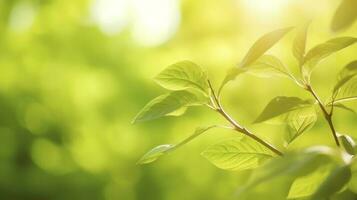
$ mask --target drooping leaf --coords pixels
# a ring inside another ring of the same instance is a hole
[[[264,77],[278,76],[282,76],[289,77],[291,76],[289,71],[283,63],[276,57],[272,55],[262,55],[257,61],[250,65],[244,68],[247,71],[253,74]]]
[[[334,53],[340,50],[352,45],[356,42],[357,42],[357,38],[353,37],[339,37],[327,41],[321,44],[317,45],[307,52],[307,53],[304,60],[304,65],[308,67],[311,72],[313,68],[314,68],[316,64],[318,64],[321,60]]]
[[[165,88],[171,90],[184,90],[188,88],[194,88],[207,93],[208,91],[207,75],[205,71],[201,67],[194,63],[190,61],[182,61],[171,65],[164,70],[155,77],[155,81],[160,85]]]
[[[172,151],[185,144],[189,142],[203,133],[212,128],[217,127],[216,125],[212,125],[210,126],[204,126],[196,128],[196,129],[193,134],[176,145],[170,144],[160,145],[156,147],[155,147],[145,154],[137,163],[138,164],[147,164],[155,161],[165,154]]]
[[[337,9],[333,17],[331,25],[331,29],[334,31],[338,31],[346,28],[352,25],[353,23],[357,18],[357,2],[354,0],[343,0]]]
[[[340,88],[344,85],[350,80],[357,75],[357,60],[355,60],[349,63],[343,68],[339,74],[338,79],[338,81],[334,88],[333,93],[336,94]]]
[[[270,101],[263,111],[254,122],[254,123],[258,123],[266,121],[276,117],[280,115],[288,113],[295,110],[314,105],[312,101],[310,100],[303,100],[297,97],[292,97],[278,96],[280,97],[276,97]]]
[[[356,150],[357,146],[355,141],[348,135],[339,135],[338,138],[340,141],[342,145],[346,152],[350,154],[350,155],[354,155],[356,154]]]
[[[350,166],[346,165],[346,166],[339,167],[334,170],[324,181],[316,191],[313,195],[311,199],[318,200],[323,200],[327,199],[337,192],[341,190],[349,181],[351,177],[351,171]]]
[[[159,118],[165,116],[169,115],[176,111],[176,112],[183,107],[189,106],[200,105],[206,103],[207,101],[206,97],[196,93],[187,91],[175,91],[168,94],[162,95],[154,99],[147,104],[137,115],[134,119],[133,123],[151,120]]]
[[[291,27],[287,28],[285,28],[276,30],[268,33],[264,35],[256,41],[253,45],[249,50],[243,59],[240,65],[240,67],[244,67],[249,65],[253,63],[254,62],[268,50],[275,44],[293,28]]]
[[[305,50],[306,49],[307,33],[310,23],[311,22],[309,22],[298,28],[296,36],[294,40],[292,51],[295,58],[296,58],[300,65],[304,62]]]
[[[137,163],[138,164],[147,164],[155,161],[160,157],[166,153],[171,150],[176,146],[172,144],[163,144],[165,145],[160,145],[152,149],[143,156]]]
[[[207,149],[201,154],[212,163],[219,168],[227,170],[243,170],[255,168],[259,166],[262,163],[270,159],[275,156],[273,152],[254,140],[246,136],[242,136],[244,137],[238,138],[230,139],[212,146]]]
[[[290,26],[289,28],[285,28],[276,30],[268,33],[264,35],[255,42],[249,50],[238,67],[239,68],[243,68],[253,63],[259,58],[275,44],[285,35],[292,29]],[[238,75],[245,71],[234,69],[235,68],[229,70],[221,85],[218,93],[220,93],[223,87],[230,81],[235,79],[237,75]]]
[[[335,165],[331,163],[327,163],[327,164],[319,166],[316,170],[311,173],[296,179],[291,186],[290,191],[289,189],[288,199],[293,199],[305,197],[310,196],[315,193],[318,188],[321,184],[327,177],[333,169],[334,169]]]
[[[316,110],[313,106],[309,106],[307,107],[303,107],[303,108],[292,111],[287,114],[286,119],[289,129],[288,127],[288,132],[285,138],[286,146],[292,142],[299,136],[304,132],[310,129],[314,125],[317,120],[317,114]]]

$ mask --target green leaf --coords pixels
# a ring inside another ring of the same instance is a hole
[[[348,183],[351,178],[351,171],[350,166],[346,165],[335,169],[324,181],[313,195],[311,199],[316,200],[323,200],[327,199],[334,194],[338,192]]]
[[[305,57],[304,62],[305,66],[308,66],[308,71],[312,71],[312,70],[316,64],[318,64],[321,60],[334,53],[349,46],[355,44],[353,43],[357,42],[357,38],[351,37],[339,37],[327,41],[321,44],[315,46],[315,47],[308,51]]]
[[[242,136],[244,137],[238,138],[230,139],[212,146],[207,149],[201,154],[212,163],[219,168],[227,170],[243,170],[255,168],[257,167],[274,156],[275,156],[273,152],[257,142],[247,136]]]
[[[296,58],[300,65],[301,66],[304,61],[305,52],[306,46],[307,37],[307,33],[310,23],[311,22],[309,22],[298,28],[296,37],[295,37],[292,50],[294,57]]]
[[[357,18],[357,11],[356,13],[357,4],[356,0],[343,0],[337,9],[333,17],[331,25],[331,29],[334,31],[338,31],[346,28],[352,25],[353,23]]]
[[[208,92],[207,74],[201,67],[194,63],[190,61],[182,61],[171,65],[164,70],[155,77],[155,81],[160,85],[165,88],[171,90],[184,90],[188,88],[193,88],[197,89],[206,93]]]
[[[256,41],[253,45],[249,50],[238,67],[244,68],[245,67],[252,64],[253,63],[259,58],[275,44],[286,34],[292,29],[290,26],[289,28],[285,28],[276,30],[268,33],[264,35]],[[233,68],[228,71],[226,76],[221,84],[218,94],[220,94],[220,93],[223,88],[228,82],[233,80],[240,74],[245,71],[243,71],[239,69]]]
[[[347,135],[339,135],[338,138],[341,142],[342,146],[344,147],[345,151],[351,155],[355,155],[356,153],[356,146],[357,148],[356,142],[352,139],[353,138]]]
[[[357,114],[356,111],[353,110],[353,109],[346,106],[341,103],[334,103],[334,107],[337,108],[345,110],[351,112],[355,114]],[[332,104],[328,104],[330,105],[326,105],[329,107],[331,107]]]
[[[258,123],[266,121],[274,118],[281,115],[306,107],[314,105],[312,101],[310,100],[303,100],[297,97],[292,97],[278,96],[280,97],[276,97],[270,101],[263,111],[254,122],[254,123]]]
[[[257,61],[250,65],[244,68],[244,69],[253,74],[259,76],[265,77],[278,76],[282,76],[289,77],[291,76],[289,71],[283,63],[276,57],[272,55],[264,55],[257,60]]]
[[[174,112],[179,112],[178,110],[188,106],[201,105],[207,102],[207,98],[199,94],[193,92],[185,91],[175,91],[168,94],[162,95],[154,99],[147,104],[137,115],[134,119],[133,123],[151,120],[155,119],[172,114]]]
[[[163,144],[165,145],[160,145],[152,149],[143,156],[137,163],[138,164],[147,164],[155,161],[160,157],[166,153],[171,150],[176,146],[172,144]]]
[[[357,75],[357,60],[355,60],[349,63],[343,68],[339,74],[338,81],[334,88],[333,92],[334,94],[338,93],[338,90],[342,87],[349,81]]]
[[[355,101],[357,100],[357,76],[356,76],[352,78],[348,81],[349,82],[344,83],[344,85],[340,87],[336,93],[333,95],[335,95],[334,104],[340,103],[344,102]],[[328,104],[332,104],[332,101],[331,103]]]
[[[286,146],[292,142],[299,136],[304,132],[308,130],[313,127],[313,126],[317,120],[317,113],[314,106],[310,106],[306,107],[303,107],[303,108],[292,111],[287,114],[286,119],[288,126],[289,127],[288,132],[285,138]]]
[[[189,107],[182,107],[172,112],[165,115],[166,116],[180,116],[186,113],[186,112],[188,108]]]
[[[291,186],[290,191],[289,189],[288,199],[292,199],[310,196],[315,193],[318,188],[328,176],[333,169],[334,169],[335,165],[328,163],[317,168],[316,170],[311,173],[296,179]]]
[[[204,126],[196,128],[196,129],[193,134],[176,145],[170,144],[168,144],[160,145],[152,149],[143,156],[137,163],[138,164],[147,164],[155,161],[159,158],[165,154],[174,150],[184,145],[200,135],[205,132],[212,128],[217,127],[216,125],[213,125],[209,126]]]
[[[268,50],[278,42],[284,36],[291,30],[292,30],[292,27],[288,27],[290,28],[285,28],[276,30],[268,33],[264,35],[256,41],[253,45],[249,50],[243,59],[240,65],[240,67],[244,67],[249,65],[253,63],[254,62]]]

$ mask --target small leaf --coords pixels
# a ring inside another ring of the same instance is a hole
[[[212,128],[217,127],[216,125],[212,125],[210,126],[204,126],[196,128],[196,129],[193,134],[176,145],[170,144],[160,145],[152,149],[143,156],[137,163],[138,164],[147,164],[155,161],[166,153],[170,151],[172,151],[184,145],[200,135],[205,132]]]
[[[278,96],[280,97],[276,97],[270,101],[263,111],[254,122],[254,123],[258,123],[266,121],[276,117],[280,115],[285,114],[292,111],[303,108],[305,107],[315,105],[309,100],[303,100],[297,97],[290,97]]]
[[[243,68],[253,63],[261,56],[273,46],[286,34],[292,29],[290,26],[289,28],[285,28],[276,30],[268,33],[264,35],[256,41],[247,53],[240,64],[239,64],[238,68]],[[221,84],[218,94],[220,94],[220,93],[223,88],[228,82],[233,80],[235,79],[237,75],[238,75],[245,71],[241,71],[243,70],[232,68],[234,69],[229,69],[226,76]]]
[[[351,177],[351,172],[350,168],[347,164],[346,166],[343,166],[336,169],[327,177],[314,194],[311,199],[316,200],[323,200],[327,199],[334,194],[342,189],[349,181]]]
[[[242,138],[236,139],[238,138],[227,140],[217,144],[210,147],[201,154],[212,163],[219,168],[227,170],[243,170],[255,168],[267,160],[275,156],[273,152],[247,136],[243,136]]]
[[[240,67],[244,67],[249,65],[253,63],[254,62],[268,50],[275,44],[293,28],[291,27],[287,28],[285,28],[276,30],[268,33],[264,35],[256,41],[253,45],[249,50],[246,55],[243,59],[240,65]]]
[[[355,101],[357,100],[357,76],[354,77],[349,80],[349,81],[343,84],[334,95],[335,95],[334,104],[340,103],[344,102]],[[332,104],[332,103],[333,102],[329,103]]]
[[[349,81],[357,75],[357,60],[355,60],[349,63],[343,68],[339,74],[338,81],[334,88],[333,93],[336,94],[337,94],[339,89],[342,87]]]
[[[303,63],[309,67],[309,71],[313,71],[312,70],[316,64],[318,64],[321,60],[334,53],[349,46],[355,44],[353,43],[357,42],[357,38],[351,37],[339,37],[327,41],[321,44],[315,46],[315,47],[308,51],[306,55]]]
[[[307,37],[307,33],[310,23],[309,21],[308,23],[304,24],[304,26],[298,28],[296,37],[295,37],[292,50],[294,57],[296,58],[300,65],[303,63],[305,54],[306,45]]]
[[[264,55],[257,60],[257,61],[250,65],[244,68],[246,70],[251,73],[256,75],[265,77],[276,76],[283,76],[290,77],[290,73],[289,71],[283,63],[276,57],[272,55]]]
[[[147,104],[137,115],[134,119],[133,123],[151,120],[155,119],[172,114],[174,112],[176,112],[183,107],[190,106],[205,104],[208,100],[204,97],[202,95],[187,91],[175,91],[168,94],[162,95],[154,99]]]
[[[356,0],[343,0],[337,9],[333,17],[331,25],[331,29],[334,31],[338,31],[346,28],[352,25],[353,23],[357,18],[357,11],[356,13],[357,4]]]
[[[340,135],[339,137],[338,135],[338,138],[341,142],[342,146],[344,147],[345,151],[351,155],[355,155],[356,153],[356,147],[357,147],[356,143],[350,136],[346,135]]]
[[[192,62],[188,61],[181,61],[170,66],[160,73],[155,77],[155,81],[160,85],[165,88],[171,90],[184,90],[188,88],[194,88],[207,93],[208,91],[207,75],[205,71],[199,66]]]
[[[138,164],[145,164],[153,162],[166,153],[171,150],[175,147],[175,145],[169,144],[163,144],[165,145],[160,145],[152,149],[143,156],[137,163]]]

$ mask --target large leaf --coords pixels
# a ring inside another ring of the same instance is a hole
[[[182,112],[182,107],[205,104],[207,101],[206,97],[196,93],[187,91],[175,91],[168,94],[162,95],[154,99],[147,104],[137,115],[134,119],[133,123],[151,120],[159,118],[165,116],[170,115],[174,112]]]
[[[156,82],[163,87],[170,90],[183,90],[189,88],[194,88],[207,93],[208,89],[207,76],[206,72],[199,66],[192,62],[188,61],[182,61],[172,65],[168,67],[160,73],[155,77]]]
[[[255,168],[265,161],[275,156],[273,152],[254,140],[246,136],[242,136],[244,137],[238,138],[230,139],[212,146],[207,149],[201,154],[212,163],[219,168],[227,170],[243,170]]]
[[[298,154],[290,153],[285,154],[285,156],[271,160],[261,167],[254,171],[251,177],[244,186],[239,189],[238,194],[238,199],[243,200],[263,199],[286,200],[292,185],[295,180],[300,177],[305,177],[312,173],[316,170],[325,165],[329,165],[332,161],[329,154],[330,149],[320,148],[319,149],[302,151]]]
[[[334,164],[330,163],[328,163],[317,168],[316,170],[311,173],[296,179],[291,186],[288,196],[289,199],[293,199],[298,198],[310,196],[316,192],[316,191],[323,182],[334,168],[335,166]]]
[[[286,115],[286,120],[289,128],[287,134],[285,138],[286,146],[292,142],[299,136],[304,132],[310,129],[314,125],[317,120],[317,114],[316,110],[314,106],[306,106],[308,107],[303,107],[300,109],[295,110],[290,112]]]
[[[338,31],[348,27],[353,24],[353,23],[357,18],[357,1],[355,0],[343,0],[337,9],[333,17],[331,25],[331,29],[334,31]]]
[[[306,107],[314,105],[312,101],[310,100],[303,100],[297,97],[292,97],[278,96],[280,97],[276,97],[270,101],[263,111],[254,122],[254,123],[258,123],[266,121],[274,118],[281,115]]]
[[[327,41],[321,44],[317,45],[307,52],[304,61],[305,66],[308,66],[310,72],[313,69],[315,65],[319,63],[321,60],[334,53],[349,46],[354,44],[357,40],[357,38],[351,37],[339,37]]]
[[[292,29],[290,26],[289,28],[285,28],[276,30],[268,33],[264,35],[256,41],[253,45],[249,50],[238,67],[242,67],[242,68],[252,64],[253,63],[261,56],[273,46],[286,34]],[[230,81],[235,79],[237,75],[241,74],[243,71],[234,68],[229,70],[220,87],[219,92],[220,94],[220,92],[226,83]]]
[[[155,147],[146,153],[137,163],[138,164],[147,164],[155,161],[165,154],[176,149],[181,146],[187,143],[200,135],[208,130],[212,128],[217,127],[216,125],[211,125],[213,126],[208,126],[200,127],[196,128],[196,129],[192,135],[187,138],[176,145],[172,144],[166,144]]]
[[[289,71],[285,65],[276,57],[272,55],[262,55],[257,61],[250,65],[244,68],[247,71],[258,76],[266,77],[277,76],[282,76],[289,77],[291,76]]]
[[[307,33],[310,23],[311,22],[309,22],[298,28],[296,37],[295,37],[292,50],[294,56],[298,61],[300,65],[304,62],[305,50],[306,49]]]
[[[316,191],[312,197],[311,199],[316,200],[323,200],[327,199],[339,191],[348,183],[351,178],[351,171],[350,166],[346,165],[335,169],[324,181]]]

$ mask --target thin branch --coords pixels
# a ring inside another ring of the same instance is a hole
[[[330,128],[336,144],[338,146],[340,146],[340,143],[338,139],[337,133],[335,129],[334,125],[332,121],[332,111],[333,113],[332,109],[331,112],[328,112],[324,105],[316,93],[311,86],[312,85],[308,85],[310,84],[306,85],[306,90],[312,94],[312,95],[318,103],[320,108],[323,113],[326,120],[327,121]]]
[[[257,136],[252,133],[248,130],[240,125],[226,112],[224,110],[218,98],[215,93],[210,81],[208,81],[209,86],[212,93],[213,98],[217,106],[216,111],[220,114],[228,121],[234,126],[234,130],[243,134],[251,138],[269,149],[276,154],[280,156],[284,155],[283,154],[283,153],[270,144],[266,142]]]

